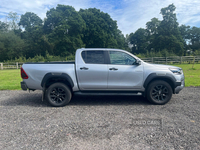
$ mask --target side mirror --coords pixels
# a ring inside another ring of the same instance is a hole
[[[137,61],[133,64],[137,65],[141,65],[141,61],[138,59],[135,60]]]

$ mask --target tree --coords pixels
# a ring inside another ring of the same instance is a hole
[[[190,26],[182,25],[180,27],[179,25],[179,30],[182,37],[185,42],[186,43],[190,38],[190,30],[191,32]]]
[[[160,21],[156,18],[152,18],[151,21],[150,21],[146,23],[146,28],[148,36],[147,38],[149,46],[148,44],[148,50],[150,53],[153,49],[155,52],[157,45],[156,40],[155,40],[158,36],[159,35],[158,30],[158,29],[160,25],[161,21]]]
[[[158,43],[157,48],[157,50],[163,51],[161,50],[167,49],[169,53],[174,53],[178,55],[183,55],[184,49],[184,42],[182,38],[178,27],[178,23],[177,20],[176,15],[174,12],[176,8],[173,4],[172,4],[167,7],[161,9],[161,13],[163,17],[163,19],[160,24],[158,28],[158,33],[159,35],[156,39],[156,43]]]
[[[23,55],[23,51],[25,47],[25,43],[24,42],[19,36],[15,35],[14,31],[10,31],[8,32],[0,33],[0,61],[9,60],[19,57]]]
[[[15,30],[19,29],[19,27],[17,23],[19,19],[19,17],[16,12],[10,12],[9,14],[8,12],[7,18],[9,26],[10,31],[11,30]]]
[[[146,24],[146,28],[148,32],[149,35],[154,35],[158,34],[158,28],[160,25],[161,21],[158,20],[158,18],[152,18],[151,21],[147,22]]]
[[[25,30],[30,32],[32,28],[33,29],[36,27],[42,26],[43,21],[42,20],[42,19],[35,14],[31,12],[27,12],[23,15],[21,15],[21,18],[19,23],[18,24],[19,26],[23,26],[25,29]]]
[[[129,36],[130,45],[131,43],[132,45],[132,53],[137,54],[142,53],[146,53],[147,51],[148,42],[147,37],[148,35],[147,30],[143,29],[144,28],[139,28],[135,33],[131,33]]]
[[[83,37],[82,37],[84,44],[85,42],[85,47],[90,48],[96,48],[100,47],[105,48],[124,48],[125,46],[125,39],[123,35],[117,26],[117,22],[112,19],[108,14],[103,12],[98,9],[94,8],[84,9],[86,10],[81,9],[79,12],[86,24],[86,28],[83,32]]]
[[[74,54],[76,49],[85,46],[82,41],[81,36],[82,38],[82,32],[85,28],[86,26],[84,21],[80,15],[76,11],[73,7],[64,5],[60,5],[58,4],[55,10],[54,8],[53,8],[48,11],[47,11],[46,15],[47,17],[44,23],[44,31],[47,36],[48,41],[54,45],[54,55],[66,56],[67,55]]]
[[[0,32],[4,32],[8,31],[8,26],[10,26],[6,23],[0,21]]]
[[[194,51],[196,50],[200,50],[200,28],[196,27],[192,27],[189,31],[189,33],[188,37],[190,40],[189,39],[189,44],[190,48]]]
[[[186,51],[190,49],[191,49],[189,45],[190,41],[191,41],[190,38],[191,38],[190,35],[190,30],[191,32],[190,26],[182,25],[180,27],[179,25],[179,30],[181,35],[184,42],[184,46],[185,52],[184,50],[184,55],[186,55]]]
[[[24,49],[25,45],[24,40],[23,40],[17,35],[15,34],[19,31],[22,32],[19,30],[19,26],[17,24],[19,17],[17,14],[17,13],[10,12],[6,17],[8,21],[8,23],[0,22],[0,61],[8,60],[16,58],[22,56],[23,54]]]
[[[30,12],[26,12],[23,16],[22,14],[19,22],[18,25],[23,27],[24,29],[25,27],[25,31],[20,33],[22,39],[24,39],[26,44],[26,49],[24,52],[24,56],[25,54],[27,58],[37,56],[35,55],[40,55],[45,56],[46,52],[46,43],[43,38],[44,33],[43,30],[43,23],[42,19],[35,14]]]
[[[117,47],[114,48],[117,48],[126,50],[130,50],[128,46],[128,42],[126,37],[124,37],[124,36],[120,30],[118,29],[117,28],[117,33],[116,37],[117,43]]]
[[[145,54],[149,53],[153,54],[160,53],[164,56],[168,56],[168,54],[172,55],[174,54],[179,55],[183,55],[184,51],[184,42],[180,32],[177,20],[176,15],[174,12],[176,8],[173,4],[172,4],[167,7],[161,9],[161,13],[163,17],[163,20],[161,21],[156,18],[152,18],[151,21],[147,22],[146,25],[146,29],[142,29],[142,28],[138,29],[135,33],[130,34],[128,39],[130,44],[132,44],[132,52],[137,54],[141,53]]]

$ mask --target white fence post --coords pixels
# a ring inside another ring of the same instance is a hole
[[[18,70],[18,62],[16,62],[16,67]]]
[[[1,65],[1,70],[3,70],[3,63],[0,63]]]

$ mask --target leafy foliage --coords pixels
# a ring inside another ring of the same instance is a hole
[[[94,8],[90,8],[85,10],[81,9],[79,12],[86,24],[86,27],[84,31],[83,32],[83,38],[82,36],[83,41],[86,45],[84,46],[87,48],[100,48],[98,47],[105,48],[124,48],[125,46],[125,39],[123,35],[119,29],[118,31],[117,22],[113,20],[112,19],[107,13],[102,12],[98,9]]]
[[[34,30],[36,26],[37,27],[42,26],[43,21],[42,20],[41,18],[40,18],[35,14],[31,12],[27,12],[23,15],[21,15],[21,18],[19,23],[17,24],[20,26],[24,26],[22,27],[26,29],[24,30],[31,32],[31,30]]]
[[[7,22],[0,22],[0,61],[16,60],[31,61],[56,61],[61,60],[61,61],[74,59],[74,56],[76,49],[84,47],[89,48],[115,48],[124,49],[133,53],[141,57],[167,56],[182,55],[200,55],[200,28],[183,25],[179,26],[175,12],[176,7],[172,4],[167,7],[161,9],[162,20],[153,17],[146,25],[145,29],[141,28],[125,37],[119,29],[118,30],[117,22],[111,18],[109,14],[105,13],[98,9],[94,8],[75,10],[72,6],[62,5],[58,4],[56,8],[52,8],[46,12],[46,18],[43,20],[38,16],[32,12],[27,12],[21,15],[21,19],[16,13],[10,12],[7,16]]]
[[[162,22],[156,18],[152,18],[151,21],[147,22],[146,25],[146,29],[138,29],[135,33],[131,33],[129,36],[129,42],[133,45],[132,50],[132,52],[136,54],[143,53],[143,54],[148,53],[146,54],[153,53],[161,53],[162,56],[177,55],[182,55],[184,54],[184,50],[187,46],[186,42],[184,41],[183,36],[187,36],[184,34],[184,30],[183,27],[180,33],[180,29],[177,20],[176,15],[174,12],[176,8],[173,4],[172,4],[167,7],[161,9],[161,14],[163,18]]]
[[[129,39],[130,43],[133,45],[132,49],[132,53],[138,53],[136,54],[141,53],[146,53],[148,44],[147,41],[148,43],[147,36],[147,31],[144,29],[141,28],[137,30],[134,34],[132,33],[130,34]]]
[[[19,29],[19,27],[17,23],[19,19],[19,17],[16,12],[12,12],[8,13],[7,17],[6,17],[8,21],[9,29],[11,30],[15,30]]]
[[[9,25],[6,23],[0,21],[0,32],[4,32],[8,31],[8,29]]]
[[[47,35],[48,39],[49,42],[53,44],[53,54],[56,55],[67,56],[71,54],[74,54],[76,49],[82,47],[84,47],[84,43],[83,43],[81,38],[82,36],[82,32],[85,28],[86,26],[84,21],[77,11],[76,13],[74,8],[70,6],[61,5],[57,5],[56,9],[53,8],[48,11],[46,15],[47,15],[47,19],[45,20],[44,27],[44,31]]]
[[[13,59],[14,57],[18,57],[22,56],[24,51],[25,45],[24,41],[16,35],[15,34],[13,31],[8,31],[10,32],[0,32],[0,60],[4,60]]]

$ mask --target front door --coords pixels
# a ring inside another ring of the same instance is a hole
[[[128,89],[132,90],[133,89],[139,89],[142,87],[143,79],[143,66],[141,65],[137,65],[135,64],[136,60],[135,58],[127,53],[120,51],[109,51],[110,60],[110,64],[108,64],[108,89],[120,89],[118,90]]]

